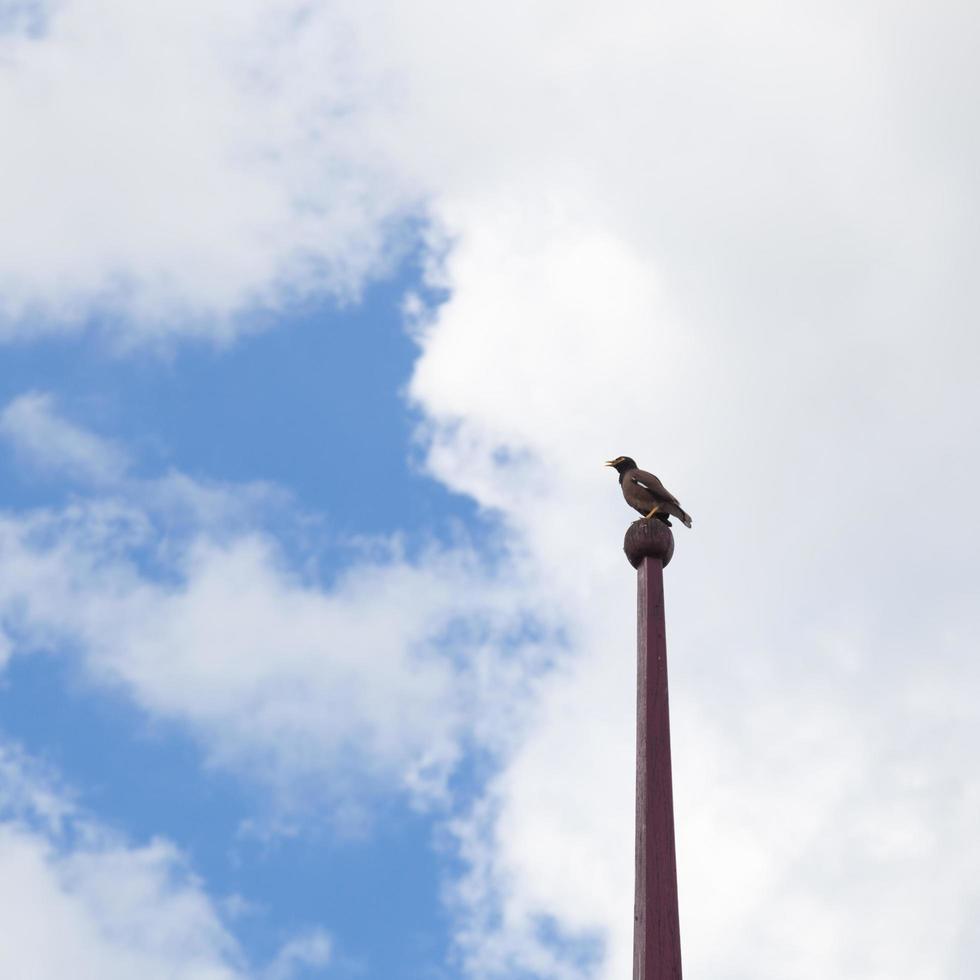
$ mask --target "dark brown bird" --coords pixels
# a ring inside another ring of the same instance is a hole
[[[651,473],[638,469],[634,460],[626,456],[620,456],[604,464],[614,467],[618,472],[624,498],[628,504],[647,518],[655,517],[670,526],[669,516],[675,516],[690,529],[693,519],[681,508],[677,499],[669,493],[658,478]]]

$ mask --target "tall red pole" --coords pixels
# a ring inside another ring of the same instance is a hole
[[[635,521],[627,532],[624,550],[638,573],[638,652],[636,794],[636,866],[634,922],[634,980],[682,980],[672,788],[663,581],[663,569],[673,555],[673,537],[668,527],[657,519]]]

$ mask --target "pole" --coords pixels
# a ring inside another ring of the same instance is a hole
[[[682,980],[672,788],[663,581],[663,569],[673,554],[673,537],[668,527],[656,519],[635,521],[627,532],[624,550],[638,573],[638,612],[635,900],[634,915],[634,980]]]

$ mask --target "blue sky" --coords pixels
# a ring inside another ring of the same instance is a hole
[[[421,472],[413,446],[413,419],[403,396],[416,348],[404,330],[400,307],[404,293],[419,284],[409,264],[391,281],[369,288],[358,306],[340,312],[332,301],[286,312],[271,327],[227,351],[197,343],[162,356],[119,352],[84,339],[15,346],[5,357],[3,401],[33,390],[52,391],[72,418],[136,449],[138,472],[176,468],[217,482],[272,482],[290,494],[290,506],[311,516],[317,525],[283,539],[300,553],[312,547],[321,577],[328,581],[349,559],[348,538],[400,533],[411,550],[422,541],[449,535],[457,522],[478,532],[481,522],[473,505]],[[238,895],[253,906],[236,933],[256,963],[273,959],[284,937],[303,927],[329,921],[340,963],[331,976],[435,977],[450,945],[436,850],[436,823],[394,795],[380,800],[369,831],[341,835],[340,839],[314,826],[273,840],[247,833],[246,822],[266,815],[261,793],[206,768],[199,747],[178,726],[148,721],[123,700],[95,689],[55,650],[53,655],[13,662],[0,695],[4,734],[61,771],[82,805],[141,841],[162,833],[178,843],[217,895]],[[9,455],[4,458],[4,506],[16,508],[63,504],[78,489],[22,465]]]
[[[417,349],[404,328],[401,305],[406,292],[421,288],[417,269],[408,262],[388,280],[369,286],[359,303],[339,308],[335,302],[308,303],[279,315],[263,329],[229,350],[202,341],[165,352],[119,351],[85,337],[13,345],[5,354],[4,401],[33,390],[57,392],[60,403],[78,420],[107,436],[137,447],[138,465],[145,473],[173,467],[214,480],[234,482],[269,481],[285,487],[300,507],[321,514],[335,535],[440,532],[440,525],[454,519],[473,520],[475,508],[421,473],[413,447],[414,419],[404,396]],[[7,457],[8,479],[11,503],[37,499],[38,494],[64,493],[65,487],[18,467]],[[374,467],[377,479],[358,478]],[[97,316],[89,329],[100,330]]]
[[[977,975],[978,786],[976,515],[976,227],[976,12],[951,0],[913,11],[882,2],[767,4],[503,1],[490,8],[398,0],[176,0],[160,6],[105,0],[0,4],[0,747],[0,976],[50,980],[288,980],[614,980],[632,963],[634,578],[619,549],[630,515],[603,460],[627,453],[658,474],[693,516],[666,575],[679,881],[685,975],[696,980],[967,980]]]

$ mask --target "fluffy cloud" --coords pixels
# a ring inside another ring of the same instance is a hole
[[[480,729],[484,712],[509,716],[508,699],[524,683],[524,666],[539,659],[537,645],[522,636],[527,612],[520,599],[522,584],[485,570],[470,549],[430,550],[413,562],[400,555],[396,542],[378,543],[328,588],[293,563],[261,523],[269,502],[259,488],[209,487],[174,473],[156,480],[121,479],[62,508],[0,515],[0,612],[8,637],[8,656],[39,650],[76,651],[92,679],[123,691],[152,715],[184,722],[199,735],[212,762],[261,777],[276,787],[283,805],[326,798],[351,817],[364,788],[408,790],[419,800],[439,798],[468,738],[492,741],[502,733]],[[63,468],[78,463],[80,444],[88,461],[111,445],[58,416],[46,395],[17,398],[4,414],[7,433],[28,447],[37,428],[58,436],[43,445],[44,458],[55,466],[57,452],[64,450]],[[511,657],[499,657],[500,647],[510,644]]]
[[[174,844],[162,838],[137,846],[83,812],[57,777],[11,742],[0,740],[0,911],[5,927],[0,964],[3,975],[48,980],[69,976],[83,980],[130,980],[134,975],[152,980],[179,977],[183,980],[291,980],[310,968],[324,967],[331,959],[330,935],[318,927],[290,938],[266,967],[251,966],[237,940],[224,923],[216,905]]]
[[[251,975],[238,944],[223,925],[211,901],[172,844],[159,839],[136,847],[80,814],[59,788],[13,745],[0,744],[0,910],[5,926],[0,958],[0,971],[7,976],[28,976],[42,980],[71,976],[80,980],[181,977],[190,980],[247,980]]]
[[[185,2],[138,9],[110,0],[71,0],[0,8],[0,104],[6,123],[5,175],[0,200],[6,233],[0,252],[0,305],[5,333],[28,334],[83,324],[94,306],[123,320],[117,332],[124,341],[147,340],[175,331],[221,339],[244,325],[232,315],[254,305],[274,307],[295,297],[326,292],[348,298],[393,250],[389,225],[413,205],[412,193],[378,147],[374,152],[364,117],[375,112],[379,93],[360,77],[352,36],[328,5],[279,0],[274,3]]]
[[[976,67],[956,54],[970,15],[954,4],[922,15],[868,7],[749,5],[734,17],[717,4],[628,9],[629,18],[565,18],[519,43],[542,54],[516,85],[523,97],[479,119],[527,135],[532,118],[542,128],[470,187],[456,186],[436,206],[453,244],[434,273],[451,298],[418,326],[422,349],[411,392],[430,422],[433,473],[503,513],[526,545],[551,600],[563,602],[575,657],[542,688],[535,723],[460,834],[474,867],[458,896],[470,913],[461,938],[478,975],[623,976],[629,971],[631,918],[632,576],[617,549],[625,515],[600,460],[627,451],[661,474],[696,519],[667,576],[673,693],[683,936],[688,973],[716,977],[945,977],[976,969],[970,934],[980,856],[969,828],[980,816],[970,759],[980,731],[961,702],[980,682],[970,655],[979,582],[968,558],[980,541],[969,498],[978,468],[970,452],[980,410],[968,367],[980,353],[971,322],[977,299],[965,271],[977,240],[954,215],[975,208],[975,192],[962,178],[962,116]],[[550,942],[556,934],[587,940],[600,934],[607,956],[597,969],[580,946]],[[486,64],[505,58],[490,30]],[[489,94],[475,74],[476,103]]]
[[[561,611],[569,646],[558,670],[536,684],[534,720],[472,814],[455,825],[473,872],[456,890],[462,949],[474,974],[615,977],[628,972],[631,915],[632,575],[616,550],[625,516],[599,460],[627,451],[661,474],[696,519],[668,574],[683,938],[689,975],[725,978],[965,978],[976,973],[977,790],[971,767],[977,739],[975,658],[978,529],[971,501],[980,410],[974,384],[977,149],[968,95],[976,89],[975,11],[954,0],[927,8],[821,3],[583,4],[366,3],[277,9],[269,22],[251,5],[172,5],[152,15],[71,0],[37,37],[11,36],[2,70],[31,97],[10,106],[15,132],[47,135],[15,140],[24,191],[5,202],[26,232],[0,263],[10,315],[43,301],[50,318],[96,297],[142,315],[123,331],[236,329],[225,314],[250,302],[310,289],[347,289],[377,263],[387,216],[424,197],[431,220],[431,275],[452,297],[415,323],[421,353],[410,393],[427,418],[432,473],[500,513],[516,542],[523,604]],[[394,563],[340,585],[357,618],[282,568],[267,540],[200,541],[180,552],[175,586],[161,586],[70,527],[72,514],[8,522],[5,539],[27,573],[5,586],[40,628],[81,633],[95,669],[120,679],[150,708],[184,716],[202,732],[234,731],[234,747],[213,741],[222,758],[249,747],[255,691],[302,688],[327,658],[316,640],[329,627],[346,644],[361,644],[360,617],[407,611],[408,647],[379,648],[416,705],[388,729],[368,692],[344,707],[345,731],[368,731],[376,758],[403,775],[451,758],[453,722],[420,736],[413,720],[454,700],[462,677],[437,654],[416,677],[410,642],[442,629],[458,575]],[[278,672],[255,649],[276,626],[293,639]],[[298,718],[337,756],[343,743],[300,700]],[[369,671],[341,654],[340,690],[369,683]],[[219,654],[226,629],[246,653],[239,676]],[[141,633],[142,622],[157,623],[174,648],[207,653],[184,659]],[[264,747],[285,723],[269,706],[257,714]],[[41,587],[66,596],[73,621],[45,602]],[[105,129],[125,138],[107,163]],[[64,75],[88,80],[62,101]],[[278,607],[294,610],[302,632],[277,618]],[[125,36],[126,58],[104,57]],[[597,936],[606,956],[590,966]]]
[[[124,476],[128,464],[124,452],[109,441],[99,437],[67,421],[56,412],[51,394],[34,392],[20,396],[6,406],[0,416],[0,433],[27,462],[43,470],[66,473],[71,478],[94,483],[114,483]]]
[[[314,930],[293,939],[286,943],[280,951],[275,960],[263,974],[262,980],[291,980],[298,968],[307,967],[315,968],[327,965],[331,957],[331,944],[329,936],[321,930]]]

